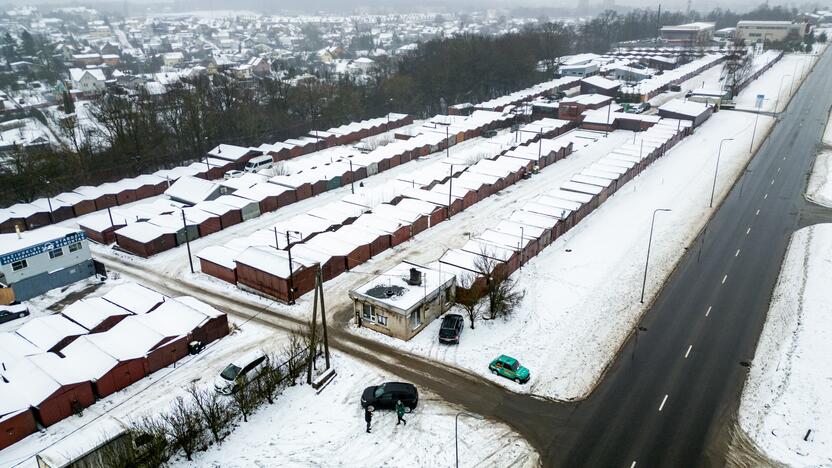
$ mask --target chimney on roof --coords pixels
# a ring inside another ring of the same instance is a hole
[[[20,226],[19,224],[15,224],[15,229],[18,239],[22,239],[22,236]]]
[[[408,284],[413,286],[417,286],[421,285],[422,281],[422,274],[418,269],[414,268],[410,268],[410,274],[409,278],[407,282]]]

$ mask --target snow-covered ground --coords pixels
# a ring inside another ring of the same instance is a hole
[[[827,125],[822,140],[822,144],[821,149],[816,158],[811,175],[808,182],[806,193],[806,198],[810,201],[826,207],[832,207],[832,118],[827,123]]]
[[[801,229],[793,234],[773,295],[767,318],[743,392],[739,412],[740,426],[768,458],[790,466],[832,466],[832,395],[830,391],[832,379],[832,317],[829,312],[832,294],[832,224],[820,224]]]
[[[656,208],[672,208],[672,213],[661,213],[657,219],[646,296],[648,304],[712,212],[708,205],[720,139],[735,138],[723,146],[717,181],[717,204],[739,175],[750,157],[749,148],[755,114],[722,110],[700,128],[563,237],[547,249],[514,276],[527,291],[526,299],[508,323],[496,322],[466,330],[459,347],[447,348],[436,345],[437,321],[408,343],[373,334],[381,341],[492,378],[511,389],[566,400],[587,396],[646,307],[638,302],[652,211]],[[459,247],[468,240],[468,234],[481,232],[512,212],[522,202],[553,189],[633,136],[631,132],[617,131],[545,169],[539,175],[515,185],[354,269],[325,284],[329,314],[350,313],[353,308],[346,292],[367,281],[368,275],[383,271],[406,259],[425,264],[438,259],[446,249]],[[309,294],[290,307],[245,292],[206,275],[190,275],[182,247],[146,260],[130,258],[131,264],[145,268],[145,277],[157,279],[160,274],[203,288],[210,288],[246,301],[266,305],[280,313],[298,317],[311,317]],[[233,236],[245,234],[344,195],[348,189],[342,188],[294,205],[276,213],[191,243],[196,252],[203,245],[225,242]],[[521,386],[492,376],[487,371],[488,360],[501,353],[511,354],[532,369],[531,384]],[[782,71],[775,66],[748,88],[738,98],[744,100],[761,92],[769,96],[776,91]],[[772,117],[758,117],[755,147],[761,143],[774,123]],[[782,63],[794,67],[792,60],[802,60],[808,65],[816,56],[787,56]],[[113,258],[112,250],[95,252]],[[375,182],[370,181],[365,189],[372,190]]]
[[[47,447],[79,431],[83,431],[93,438],[104,432],[102,428],[111,425],[111,419],[127,422],[144,414],[156,414],[177,397],[184,394],[191,383],[199,385],[211,385],[215,376],[236,356],[245,350],[262,349],[268,352],[279,352],[285,343],[286,335],[253,323],[243,323],[231,320],[237,329],[228,336],[207,346],[200,354],[184,358],[171,367],[160,370],[124,389],[99,401],[83,411],[83,415],[70,417],[5,449],[0,452],[0,466],[6,467],[17,466],[24,468],[37,467],[34,456]],[[100,295],[106,291],[103,287],[93,295]]]
[[[748,85],[735,100],[736,108],[741,109],[754,109],[756,104],[756,97],[760,94],[764,95],[762,111],[774,111],[776,106],[778,111],[782,111],[788,102],[788,98],[795,90],[806,75],[818,56],[814,54],[786,54],[765,73]]]
[[[396,414],[390,410],[374,412],[371,434],[367,434],[359,399],[364,387],[398,379],[351,358],[335,353],[332,360],[338,376],[319,394],[307,385],[287,388],[273,405],[263,406],[247,423],[243,423],[221,444],[196,455],[193,462],[180,460],[171,466],[242,467],[260,466],[303,467],[307,466],[398,467],[452,466],[454,462],[454,418],[462,409],[445,403],[430,393],[421,389],[416,410],[405,417],[407,425],[396,426]],[[518,435],[504,424],[461,416],[459,420],[459,450],[460,466],[530,467],[538,464],[536,452]]]
[[[655,208],[671,208],[672,212],[658,214],[653,241],[645,302],[649,303],[713,211],[708,206],[718,145],[722,138],[735,138],[723,146],[717,181],[716,206],[740,174],[749,158],[749,146],[755,114],[724,111],[717,113],[689,137],[613,196],[598,210],[546,249],[513,277],[526,291],[526,298],[509,321],[479,322],[475,330],[465,329],[459,347],[440,346],[437,342],[438,320],[407,343],[363,329],[357,331],[413,353],[452,364],[483,376],[517,391],[568,400],[584,397],[589,393],[645,309],[639,299],[651,217]],[[490,360],[502,353],[513,355],[532,371],[530,384],[521,385],[490,375],[487,366]],[[755,145],[759,145],[773,124],[772,117],[759,116]],[[761,81],[776,88],[778,82],[770,77],[779,72],[776,67],[761,76]],[[740,95],[741,100],[769,88],[753,84]],[[497,223],[500,218],[494,217],[485,224]],[[815,58],[803,55],[802,60]]]

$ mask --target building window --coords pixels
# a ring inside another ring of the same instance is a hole
[[[55,259],[60,257],[63,256],[63,252],[62,248],[58,248],[50,251],[49,250],[49,255],[50,259]]]
[[[410,320],[411,328],[414,329],[418,328],[422,322],[421,317],[421,310],[419,309],[415,309],[410,315]]]
[[[363,310],[363,316],[365,320],[374,321],[375,321],[376,315],[375,317],[375,312],[373,306],[365,303],[366,304],[362,304]]]
[[[378,316],[377,314],[377,322],[378,324],[386,327],[387,325],[387,317],[379,314]]]
[[[18,261],[12,263],[12,270],[15,271],[19,271],[24,269],[28,267],[28,263],[25,259],[23,260]]]
[[[75,243],[71,244],[68,247],[70,253],[78,251],[82,249],[82,246],[80,242]]]

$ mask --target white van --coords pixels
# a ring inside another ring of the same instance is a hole
[[[254,351],[233,360],[215,379],[214,385],[217,392],[228,395],[236,391],[239,383],[252,378],[268,358],[262,351]]]
[[[255,173],[261,170],[270,168],[274,165],[274,161],[270,155],[264,155],[262,156],[254,157],[245,164],[244,170],[247,172]]]

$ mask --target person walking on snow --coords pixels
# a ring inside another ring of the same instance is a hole
[[[396,404],[395,410],[396,410],[398,420],[397,421],[397,425],[401,424],[399,423],[403,423],[405,424],[405,426],[407,421],[403,419],[403,415],[405,414],[405,407],[401,401],[402,400],[398,400]]]
[[[372,411],[368,408],[365,408],[364,419],[365,417],[366,425],[366,432],[368,433],[372,432],[371,431]]]

